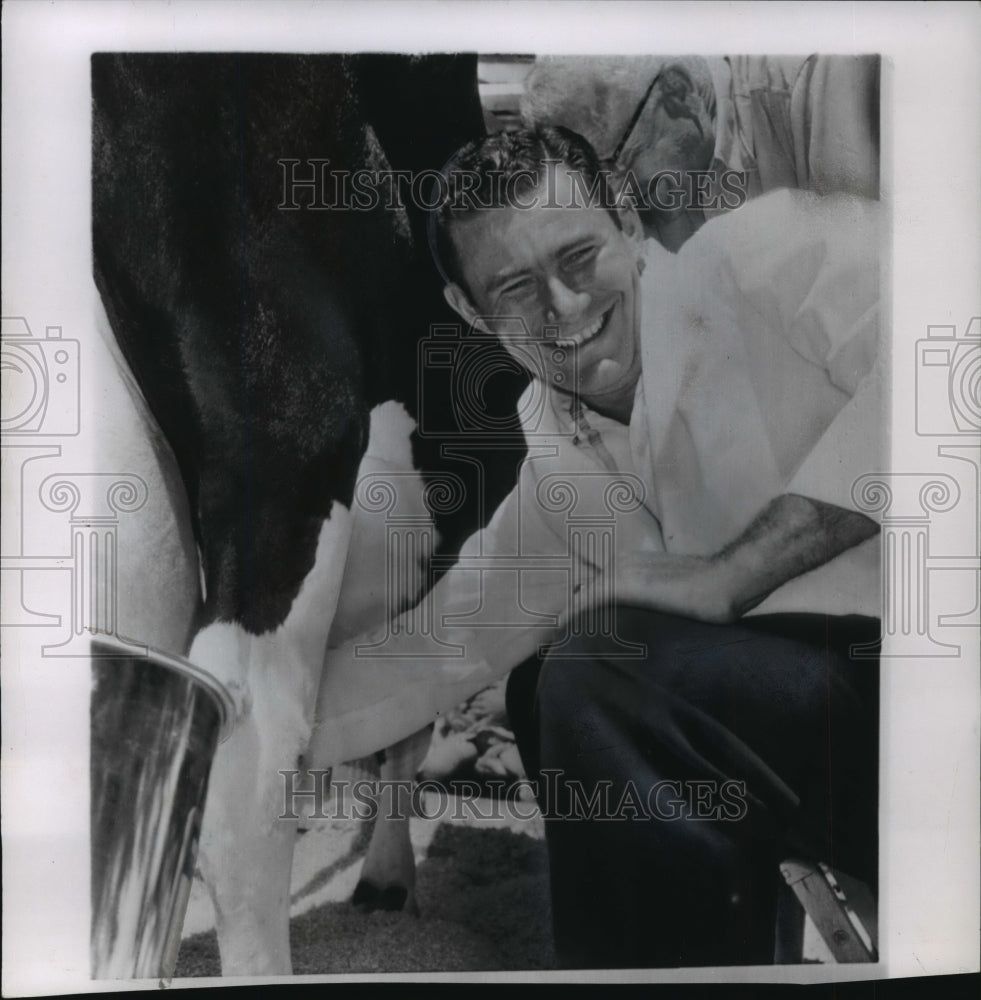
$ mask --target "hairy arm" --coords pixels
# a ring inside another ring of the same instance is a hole
[[[784,583],[823,564],[879,532],[877,524],[862,514],[795,494],[785,494],[772,501],[736,539],[712,556],[663,555],[618,561],[612,581],[591,588],[582,598],[582,606],[605,600],[634,604],[655,610],[720,624],[736,621]]]

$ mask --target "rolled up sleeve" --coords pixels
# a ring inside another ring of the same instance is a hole
[[[883,446],[881,430],[883,415],[883,376],[881,363],[877,362],[806,458],[788,484],[787,491],[848,509],[858,509],[854,496],[854,486],[862,475],[882,470]],[[860,511],[876,520],[878,516],[862,507]]]
[[[882,470],[885,367],[880,352],[880,284],[881,236],[878,203],[863,198],[840,195],[822,197],[807,193],[786,191],[762,200],[762,214],[773,213],[773,219],[762,218],[740,245],[738,257],[729,263],[740,290],[753,300],[762,322],[785,340],[801,358],[825,372],[832,389],[841,393],[842,403],[789,476],[784,490],[850,509],[856,509],[851,486],[863,474]],[[795,407],[812,405],[813,399],[791,400]]]

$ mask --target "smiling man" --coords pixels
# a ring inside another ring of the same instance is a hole
[[[375,706],[343,716],[343,662],[327,665],[337,732],[387,725],[401,734],[512,667],[508,711],[546,820],[557,953],[564,967],[762,964],[773,962],[780,861],[792,856],[827,863],[874,886],[876,878],[878,668],[879,561],[876,524],[857,509],[852,490],[861,475],[879,468],[877,204],[866,200],[778,191],[706,224],[676,255],[643,238],[637,214],[617,205],[593,151],[579,135],[557,127],[493,135],[460,151],[445,172],[467,177],[472,198],[445,199],[430,233],[449,301],[475,335],[494,335],[533,378],[519,409],[530,449],[514,491],[426,599],[424,620],[463,651],[466,666],[419,656],[411,628],[396,627],[384,646],[401,671],[376,670]],[[579,544],[583,520],[609,518],[616,508],[615,526],[603,542]],[[609,506],[613,482],[629,485],[637,502]],[[551,570],[561,558],[573,563],[570,577]],[[493,200],[503,177],[512,200]],[[558,482],[574,500],[556,504]],[[404,684],[384,698],[398,672]],[[556,618],[565,630],[541,627]]]
[[[533,338],[538,338],[539,369],[555,387],[575,395],[594,409],[628,423],[640,370],[638,270],[639,233],[634,216],[624,213],[624,218],[583,202],[575,173],[562,163],[544,173],[550,189],[524,209],[470,212],[454,227],[449,255],[457,268],[458,280],[447,285],[446,296],[451,306],[472,326],[480,316],[482,326],[499,335],[505,349],[520,347],[515,357],[524,364],[528,338],[520,335],[515,346],[513,324],[495,324],[493,317],[520,317]]]

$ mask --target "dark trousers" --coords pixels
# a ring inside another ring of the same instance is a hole
[[[879,622],[868,618],[785,615],[751,617],[731,626],[713,626],[623,606],[616,609],[617,632],[623,639],[647,645],[646,657],[636,660],[612,657],[609,638],[578,638],[573,649],[523,664],[511,674],[507,707],[529,777],[538,782],[538,800],[546,819],[556,948],[560,964],[567,968],[761,964],[773,962],[780,860],[791,857],[823,861],[875,887],[877,863],[878,661],[848,658],[851,645],[877,641]]]

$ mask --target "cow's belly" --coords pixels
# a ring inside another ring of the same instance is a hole
[[[327,645],[334,648],[356,635],[378,627],[392,615],[418,600],[423,590],[425,575],[425,544],[422,537],[433,530],[424,500],[423,479],[413,467],[411,439],[416,423],[401,404],[391,401],[374,408],[371,414],[369,443],[358,473],[358,485],[352,507],[353,527],[338,604]],[[409,521],[418,526],[418,531],[410,530],[414,551],[394,553],[388,530],[396,525],[394,514],[403,530]],[[388,496],[394,497],[395,507],[387,505]]]
[[[202,593],[198,555],[192,532],[185,488],[173,455],[115,343],[101,300],[94,296],[96,336],[92,338],[92,362],[96,372],[91,419],[97,427],[99,468],[140,476],[147,484],[147,504],[136,514],[119,522],[119,633],[169,652],[186,655],[192,636],[192,624]],[[329,642],[332,647],[381,624],[389,613],[389,549],[387,539],[389,509],[372,509],[354,499],[352,538]],[[430,521],[423,497],[423,479],[413,467],[411,439],[416,423],[402,405],[391,400],[372,410],[369,443],[358,473],[359,483],[382,478],[397,490],[399,511],[422,524]],[[421,595],[425,568],[419,559],[412,573],[403,573],[393,582],[395,599],[401,607]]]

